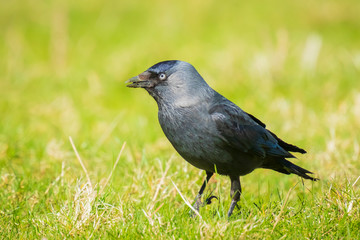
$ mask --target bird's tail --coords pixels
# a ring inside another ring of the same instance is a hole
[[[283,159],[282,164],[284,169],[290,173],[292,173],[297,175],[305,179],[309,179],[313,181],[316,181],[320,179],[312,177],[308,175],[307,174],[307,173],[312,174],[314,174],[313,173],[307,170],[296,165],[285,159]]]
[[[266,163],[263,167],[264,168],[272,169],[279,172],[286,174],[295,174],[305,179],[309,179],[313,181],[317,181],[320,179],[312,177],[306,174],[313,174],[313,173],[305,169],[298,166],[283,158],[281,159],[277,158],[274,162],[274,160]]]

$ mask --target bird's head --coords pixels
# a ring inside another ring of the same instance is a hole
[[[148,69],[144,72],[128,80],[126,83],[131,83],[126,87],[137,88],[144,88],[146,89],[153,88],[159,85],[167,85],[168,83],[169,78],[176,70],[175,66],[179,64],[180,61],[172,60],[170,61],[166,61],[160,62],[154,65]]]
[[[143,88],[147,90],[150,95],[154,97],[157,102],[161,99],[167,101],[175,101],[179,99],[192,98],[195,96],[201,96],[201,93],[209,89],[209,87],[193,66],[189,63],[177,60],[172,60],[170,61],[165,61],[157,63],[142,73],[128,80],[126,83],[131,83],[126,87],[137,88]]]

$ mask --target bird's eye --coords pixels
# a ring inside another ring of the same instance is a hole
[[[165,80],[167,77],[165,73],[160,73],[159,76],[160,81],[161,80]]]

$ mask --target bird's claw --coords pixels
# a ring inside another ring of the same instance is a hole
[[[209,197],[205,200],[204,205],[208,205],[212,203],[212,199],[214,199],[214,198],[218,200],[218,197],[213,195]]]
[[[193,203],[193,208],[197,211],[199,211],[200,207],[205,207],[203,206],[210,205],[212,203],[212,199],[214,199],[214,198],[218,200],[218,197],[213,195],[206,198],[204,202],[201,202],[201,197],[197,198],[194,204]],[[190,210],[190,215],[191,217],[195,217],[196,215],[194,211],[192,210]]]

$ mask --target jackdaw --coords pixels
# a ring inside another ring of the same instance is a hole
[[[240,177],[250,173],[257,168],[271,169],[284,174],[295,174],[303,178],[315,181],[319,179],[309,176],[311,172],[290,162],[285,158],[296,158],[290,152],[306,153],[306,151],[294,145],[286,143],[269,130],[263,122],[246,112],[211,88],[191,64],[177,60],[158,62],[139,75],[128,80],[127,87],[136,88],[144,88],[156,101],[158,105],[158,118],[162,129],[168,139],[180,155],[188,162],[194,166],[206,172],[206,178],[199,192],[194,201],[194,207],[197,211],[201,205],[201,197],[208,182],[214,173],[230,176],[231,188],[230,194],[232,199],[228,214],[228,218],[232,215],[234,208],[240,199],[241,192]],[[212,201],[208,198],[207,202]]]

